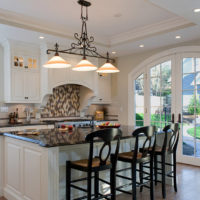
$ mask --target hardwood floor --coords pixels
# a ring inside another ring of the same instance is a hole
[[[200,167],[195,167],[188,165],[177,164],[178,174],[178,193],[174,192],[174,188],[171,186],[166,186],[167,194],[166,200],[195,200],[200,199],[200,193],[199,195],[200,185]],[[137,200],[149,200],[149,190],[144,188],[143,192],[142,193],[138,192],[138,196]],[[161,188],[161,184],[158,184],[155,188],[155,200],[161,200],[162,198]],[[126,195],[122,194],[117,197],[117,200],[122,200],[127,199],[125,200],[130,200],[132,199],[130,195]],[[0,200],[8,200],[6,199],[2,197]]]
[[[171,186],[167,185],[166,190],[166,200],[195,200],[200,199],[199,195],[200,181],[200,167],[195,167],[188,165],[177,164],[178,180],[178,193],[174,192],[174,188]],[[148,200],[150,199],[149,190],[144,188],[142,193],[138,192],[137,200]],[[154,198],[155,200],[159,200],[163,199],[162,196],[161,184],[159,182],[158,184],[155,188],[155,194]],[[122,200],[127,199],[125,200],[130,200],[132,199],[130,195],[122,194],[117,197],[117,200]]]

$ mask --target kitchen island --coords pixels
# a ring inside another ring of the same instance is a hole
[[[88,158],[89,144],[85,142],[85,136],[91,132],[95,131],[98,128],[74,128],[73,130],[65,133],[58,132],[58,129],[45,130],[41,130],[39,135],[20,135],[16,132],[12,133],[4,133],[3,139],[4,147],[4,177],[3,192],[5,197],[10,200],[65,200],[65,182],[66,178],[65,169],[66,160],[76,160]],[[130,151],[134,145],[134,139],[130,136],[132,135],[133,127],[127,126],[121,126],[122,132],[123,132],[120,149],[121,152]],[[72,171],[72,178],[82,178],[85,174],[82,172],[76,171]],[[94,145],[94,149],[97,154],[102,144],[101,140],[97,140]],[[101,178],[109,181],[109,170],[101,173]],[[102,184],[100,186],[100,190],[105,193],[109,191],[109,186]],[[72,199],[76,198],[82,195],[81,193],[74,190],[72,190]],[[118,169],[124,167],[124,163],[118,162]],[[82,186],[87,185],[84,181],[79,184]],[[126,182],[117,182],[117,184],[123,184]],[[116,145],[114,141],[112,145]]]

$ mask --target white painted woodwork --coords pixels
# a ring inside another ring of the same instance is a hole
[[[55,87],[66,84],[76,84],[85,86],[94,91],[96,90],[96,83],[95,79],[97,78],[97,74],[95,71],[89,72],[85,72],[73,71],[72,69],[79,61],[80,63],[81,57],[79,56],[62,54],[60,56],[71,64],[71,66],[70,68],[60,69],[49,69],[49,74],[48,78],[49,90],[47,91],[52,91]],[[98,59],[94,58],[88,58],[93,64],[98,66]],[[50,58],[52,55],[48,57]]]
[[[65,185],[66,171],[65,173],[66,165],[66,160],[70,160],[72,161],[80,159],[87,159],[89,151],[89,144],[67,145],[66,146],[47,148],[41,147],[37,144],[32,143],[7,137],[0,136],[0,139],[4,139],[3,151],[5,159],[3,163],[5,179],[3,185],[3,195],[10,200],[65,200],[65,192],[66,190]],[[132,150],[134,143],[134,138],[121,140],[120,152],[126,152]],[[85,177],[86,173],[75,170],[72,170],[72,179],[81,178]],[[99,173],[101,178],[109,181],[109,170],[107,170]],[[72,199],[82,196],[83,193],[72,189]],[[104,193],[108,191],[109,186],[101,182],[100,187],[100,191]],[[94,152],[98,154],[100,150],[102,143],[94,143]],[[119,161],[116,168],[121,169],[128,166],[124,163]],[[117,185],[121,185],[127,183],[127,182],[121,179],[117,179]],[[86,188],[86,181],[83,181],[77,184],[82,187]],[[130,172],[123,172],[122,174],[130,176]],[[115,140],[112,145],[113,146],[117,145],[116,144]]]
[[[0,136],[0,161],[1,159],[0,166],[0,196],[3,196],[3,189],[4,175],[3,162],[1,161],[4,161],[4,155],[3,148],[4,142],[3,141],[4,137],[2,136]]]
[[[5,158],[4,167],[5,171],[4,190],[3,194],[7,199],[14,200],[48,200],[48,164],[47,166],[48,160],[48,148],[41,148],[38,144],[34,144],[27,142],[22,141],[7,137],[5,137],[4,140],[4,153]]]
[[[41,175],[41,152],[38,152],[34,150],[28,148],[24,148],[24,197],[28,199],[38,200],[41,196],[41,180],[42,176]]]
[[[40,99],[40,79],[39,58],[39,52],[40,54],[39,48],[35,45],[27,43],[15,41],[4,39],[1,43],[4,49],[4,101],[7,103],[39,103]],[[22,57],[24,61],[23,67],[18,67],[14,66],[14,56]],[[28,60],[29,58],[37,60],[37,68],[25,68],[28,64]]]
[[[94,99],[92,103],[95,104],[111,104],[111,75],[109,74],[104,75],[106,76],[102,76],[98,75],[97,84],[98,85],[97,88],[97,95]]]
[[[12,99],[16,101],[23,101],[25,100],[24,87],[25,89],[24,73],[20,71],[16,70],[14,70],[10,73],[12,73],[11,79],[12,80],[11,83],[12,90],[11,88],[12,95]]]
[[[39,102],[40,98],[40,74],[37,72],[27,72],[27,70],[24,74],[24,80],[25,92],[24,93],[25,97],[28,97],[28,100],[27,101],[31,103],[31,102],[36,103],[34,102]]]

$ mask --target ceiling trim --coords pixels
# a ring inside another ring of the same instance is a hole
[[[147,25],[149,26],[140,27],[127,32],[110,37],[110,38],[98,36],[95,36],[95,44],[102,47],[109,48],[129,42],[133,42],[141,40],[151,36],[153,36],[177,30],[196,25],[181,17],[174,17],[176,18],[171,18],[167,20],[162,21],[158,23]],[[21,28],[39,32],[57,36],[72,40],[74,40],[74,32],[73,32],[65,27],[61,27],[61,26],[44,21],[13,12],[4,9],[0,9],[0,23],[1,23]]]
[[[65,28],[66,27],[61,28],[60,26],[53,24],[51,24],[48,22],[37,19],[13,12],[4,9],[0,9],[0,23],[13,26],[20,28],[26,29],[43,33],[57,36],[62,37],[69,39],[74,40],[74,32],[71,31]],[[95,44],[108,48],[109,46],[109,42],[107,38],[98,36],[95,36]]]
[[[196,25],[195,24],[190,22],[187,20],[181,17],[176,17],[174,18],[173,18],[159,22],[160,23],[150,24],[150,25],[138,28],[125,33],[119,34],[115,36],[111,37],[110,41],[110,45],[113,46],[128,42],[133,41],[141,40],[147,37],[176,30],[192,26]]]

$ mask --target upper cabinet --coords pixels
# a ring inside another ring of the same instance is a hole
[[[39,62],[39,57],[31,55],[18,55],[17,51],[16,53],[12,53],[14,54],[12,57],[12,65],[13,69],[35,69],[35,70],[39,69],[39,65],[38,60]]]
[[[39,60],[40,56],[40,48],[35,45],[26,43],[13,41],[9,41],[5,40],[2,44],[4,48],[4,99],[6,103],[40,103],[40,64]]]
[[[97,85],[97,96],[93,99],[92,104],[111,104],[111,75],[109,74],[102,75],[98,74]]]

